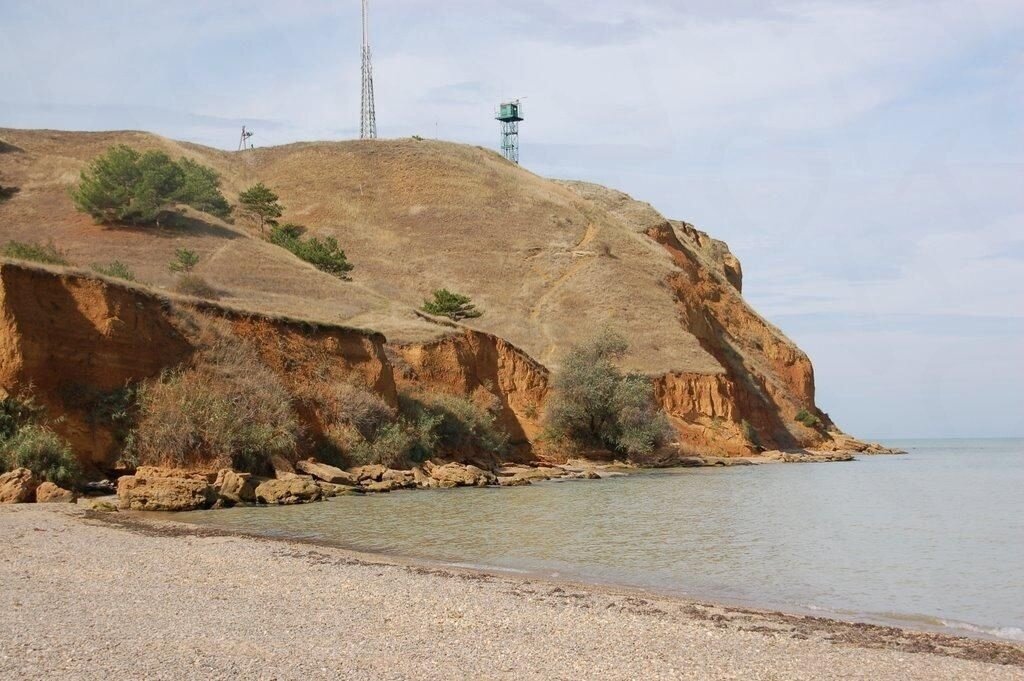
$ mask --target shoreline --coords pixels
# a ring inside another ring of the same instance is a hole
[[[445,678],[449,669],[480,678],[604,677],[609,678],[745,678],[757,673],[766,678],[1018,678],[1024,668],[1024,645],[702,602],[635,589],[436,564],[427,561],[358,552],[312,542],[249,535],[168,520],[67,508],[23,506],[0,509],[0,524],[10,548],[0,562],[0,574],[11,587],[0,594],[0,603],[12,616],[0,622],[0,671],[34,679],[61,673],[92,679],[126,672],[157,678],[191,677],[187,661],[201,658],[207,679],[234,675],[327,678],[342,669],[354,678]],[[263,661],[257,674],[238,666],[240,650]],[[86,671],[66,667],[67,660],[88,659]],[[97,659],[93,643],[106,637],[105,654]],[[54,640],[55,650],[37,642]]]
[[[259,541],[296,544],[334,550],[345,554],[352,560],[369,565],[384,564],[411,569],[427,569],[552,585],[604,593],[664,599],[702,608],[716,609],[735,614],[751,614],[780,620],[828,623],[859,628],[874,628],[879,635],[891,636],[894,630],[913,635],[932,636],[1007,645],[1021,650],[1020,666],[1024,667],[1024,642],[991,634],[982,626],[963,621],[965,628],[959,629],[950,625],[931,624],[927,621],[942,621],[939,616],[906,614],[906,618],[922,620],[920,629],[875,617],[868,613],[847,615],[824,609],[819,611],[809,607],[761,605],[753,602],[713,596],[690,595],[668,589],[586,579],[576,575],[563,576],[528,570],[462,563],[381,551],[368,551],[325,540],[248,532],[215,525],[205,525],[175,520],[172,514],[159,513],[121,512],[116,514],[86,512],[92,517],[132,531],[169,536],[227,536]]]

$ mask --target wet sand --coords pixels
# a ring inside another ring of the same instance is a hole
[[[445,568],[297,542],[263,539],[136,516],[90,513],[77,507],[31,506],[0,507],[0,677],[101,679],[131,677],[155,679],[210,678],[459,678],[900,679],[1024,679],[1024,646],[702,603],[626,590]]]

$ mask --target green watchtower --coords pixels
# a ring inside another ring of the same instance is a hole
[[[501,122],[502,132],[501,150],[505,158],[517,164],[519,163],[519,123],[524,120],[522,113],[522,106],[519,100],[499,104],[495,119]]]

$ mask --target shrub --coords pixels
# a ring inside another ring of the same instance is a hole
[[[129,440],[130,457],[138,464],[186,466],[229,467],[258,474],[267,471],[270,456],[277,454],[290,456],[295,449],[299,428],[289,395],[273,372],[264,365],[253,350],[227,331],[212,334],[190,367],[169,373],[141,388],[138,395],[139,421]]]
[[[220,291],[211,285],[202,277],[192,274],[183,274],[177,279],[174,289],[177,293],[197,298],[208,300],[218,300],[222,295]]]
[[[79,184],[70,193],[78,210],[90,214],[99,223],[128,222],[132,224],[160,224],[160,216],[177,204],[184,204],[219,217],[227,217],[231,209],[219,189],[219,176],[214,170],[184,158],[174,162],[165,152],[155,151],[139,152],[125,145],[116,145],[92,162],[81,174]]]
[[[36,242],[20,242],[11,240],[3,249],[3,256],[46,264],[59,265],[68,265],[65,254],[56,247],[52,241],[44,245]]]
[[[359,440],[352,446],[348,453],[349,460],[356,465],[378,464],[391,468],[404,468],[411,460],[411,453],[416,442],[416,435],[405,420],[385,424],[372,440]]]
[[[634,457],[647,456],[667,440],[671,432],[667,419],[656,407],[651,379],[639,374],[624,375],[616,365],[628,348],[626,340],[618,334],[605,332],[588,342],[571,349],[553,383],[554,393],[548,408],[548,429],[551,436],[591,446],[599,446]]]
[[[7,470],[18,468],[26,468],[42,479],[63,487],[73,487],[81,475],[81,469],[77,459],[71,451],[69,444],[48,427],[36,424],[21,427],[10,439],[3,442],[1,456]]]
[[[45,413],[45,409],[37,403],[31,394],[15,396],[8,395],[0,401],[0,442],[5,442],[14,436],[22,427],[38,423]]]
[[[502,454],[507,451],[509,438],[507,433],[499,427],[494,413],[461,396],[441,395],[432,398],[426,405],[427,412],[439,418],[434,430],[439,446],[454,453],[479,452]]]
[[[427,313],[438,316],[445,316],[457,321],[468,318],[476,318],[481,316],[482,312],[476,309],[469,297],[452,292],[446,289],[441,289],[433,291],[433,300],[424,300],[422,309]]]
[[[799,411],[795,417],[796,421],[810,428],[817,428],[821,426],[821,419],[817,416],[804,408]]]
[[[175,257],[168,265],[169,271],[173,273],[191,273],[194,268],[199,262],[200,258],[194,251],[183,248],[176,249]]]
[[[304,240],[301,235],[304,231],[303,227],[291,224],[272,227],[269,239],[272,243],[288,250],[301,259],[311,264],[318,269],[341,278],[346,278],[348,273],[355,267],[347,261],[346,254],[339,247],[335,238],[329,236],[323,240],[313,237]]]
[[[260,182],[239,194],[240,210],[253,221],[257,223],[262,234],[267,224],[275,227],[276,221],[283,213],[283,208],[278,201],[279,196]]]
[[[118,278],[128,281],[136,281],[136,277],[133,271],[125,264],[119,260],[115,260],[106,265],[95,263],[92,265],[92,269],[99,274],[114,278]]]

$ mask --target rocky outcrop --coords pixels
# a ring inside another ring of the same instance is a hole
[[[296,461],[295,468],[298,470],[319,480],[336,485],[354,485],[357,481],[355,476],[340,469],[329,465],[318,462],[314,459]]]
[[[40,484],[36,490],[35,496],[37,503],[74,503],[77,499],[77,495],[73,491],[61,488],[53,483],[47,481]]]
[[[457,463],[450,463],[442,465],[436,465],[429,461],[424,464],[424,469],[430,477],[437,481],[439,487],[485,486],[497,483],[497,477],[492,473],[473,465],[465,465]]]
[[[0,475],[0,504],[28,503],[34,501],[36,492],[39,482],[30,470],[23,468],[19,468]]]
[[[255,494],[258,503],[270,505],[291,505],[311,502],[319,500],[322,496],[321,488],[310,478],[295,477],[281,480],[276,479],[263,481],[256,487]]]
[[[181,512],[208,508],[216,502],[216,494],[207,477],[180,470],[142,467],[133,475],[120,478],[116,487],[121,510]]]
[[[220,470],[213,486],[219,501],[226,505],[235,505],[245,503],[252,503],[256,501],[256,483],[251,474],[237,472],[229,469]]]
[[[509,433],[512,445],[527,453],[530,443],[540,434],[543,406],[548,394],[549,373],[547,369],[512,344],[494,335],[468,329],[460,329],[457,333],[427,344],[398,345],[392,348],[397,383],[403,389],[471,396],[489,393],[497,403],[498,423]]]

